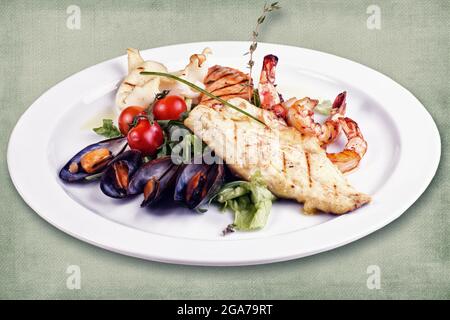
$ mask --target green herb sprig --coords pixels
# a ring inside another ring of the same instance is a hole
[[[143,72],[139,73],[143,75],[148,75],[159,76],[173,79],[182,83],[197,91],[202,93],[207,96],[213,99],[218,101],[223,104],[243,114],[264,125],[266,124],[254,116],[243,110],[233,105],[227,101],[217,96],[186,80],[172,74],[160,72],[143,71]]]
[[[254,64],[253,55],[258,45],[257,40],[259,33],[260,26],[262,25],[266,18],[267,14],[276,10],[281,9],[280,5],[279,7],[279,2],[275,2],[269,5],[266,3],[264,6],[262,14],[257,20],[257,23],[255,28],[252,33],[252,42],[249,48],[249,51],[244,54],[245,55],[250,55],[249,62],[248,61],[249,75],[249,82],[248,84],[251,88],[252,84],[252,71]]]
[[[94,128],[93,131],[99,135],[103,136],[107,138],[113,138],[121,136],[121,134],[118,128],[113,124],[113,120],[109,119],[103,119],[102,126],[100,127]]]

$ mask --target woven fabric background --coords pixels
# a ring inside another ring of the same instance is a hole
[[[280,1],[283,9],[268,19],[262,29],[260,41],[299,46],[336,54],[364,64],[390,76],[415,94],[435,119],[441,134],[443,151],[440,167],[431,185],[419,200],[398,220],[379,231],[359,241],[335,250],[299,260],[262,266],[227,268],[188,267],[149,262],[114,254],[74,239],[46,223],[26,205],[16,191],[9,177],[6,161],[7,142],[12,129],[22,113],[46,90],[70,75],[96,63],[124,54],[127,47],[149,48],[185,42],[215,40],[248,40],[263,4],[263,0],[241,1],[235,0],[183,1],[154,0],[112,1],[59,0],[2,1],[0,7],[0,153],[0,298],[162,298],[362,298],[366,299],[395,298],[450,298],[450,179],[449,154],[450,112],[450,0],[358,0]],[[366,11],[371,3],[381,7],[381,30],[369,30],[366,25],[368,15]],[[69,290],[66,286],[68,265],[78,265],[81,269],[81,290]],[[381,270],[381,290],[369,290],[366,286],[368,265],[378,265]],[[81,30],[71,30],[66,26],[67,8],[76,4],[81,10]],[[30,166],[34,157],[30,154]]]

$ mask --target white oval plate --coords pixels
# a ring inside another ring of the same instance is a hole
[[[350,214],[338,217],[324,214],[313,216],[301,215],[301,206],[293,202],[281,201],[275,203],[267,227],[263,230],[249,233],[239,232],[223,237],[220,231],[233,220],[231,213],[221,213],[214,206],[205,214],[197,214],[169,204],[152,211],[139,208],[140,198],[123,201],[109,199],[100,192],[97,183],[86,186],[65,185],[59,181],[57,174],[62,165],[81,148],[100,139],[90,130],[105,117],[115,117],[113,103],[116,88],[126,73],[126,57],[122,56],[96,65],[76,74],[56,85],[35,101],[19,120],[10,139],[8,151],[8,164],[11,177],[18,191],[31,208],[51,224],[73,236],[100,247],[120,253],[151,260],[191,265],[242,265],[259,264],[293,259],[329,250],[356,240],[386,225],[401,215],[423,193],[435,174],[440,158],[440,138],[435,123],[422,105],[411,93],[389,78],[360,64],[328,54],[300,48],[271,44],[259,44],[255,58],[254,77],[258,78],[262,57],[270,52],[280,57],[276,76],[280,91],[285,97],[306,95],[332,100],[341,91],[348,90],[348,115],[359,123],[370,147],[358,170],[349,176],[351,183],[359,190],[372,195],[373,202]],[[190,55],[208,46],[215,52],[211,64],[220,64],[245,70],[247,57],[242,57],[248,46],[247,42],[209,42],[176,45],[142,51],[144,58],[163,62],[171,71],[184,67]]]

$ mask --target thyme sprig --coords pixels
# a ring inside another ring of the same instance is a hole
[[[257,20],[257,23],[255,28],[252,33],[252,42],[249,48],[249,51],[244,54],[245,55],[250,55],[249,62],[248,61],[249,75],[249,81],[248,86],[251,87],[252,85],[252,71],[254,64],[253,55],[256,49],[258,44],[257,39],[259,35],[260,26],[262,25],[266,18],[267,14],[273,11],[280,9],[279,2],[275,2],[269,5],[266,3],[264,6],[262,14]],[[250,95],[249,100],[251,97]]]

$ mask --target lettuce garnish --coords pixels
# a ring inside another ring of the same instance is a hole
[[[222,204],[224,209],[231,209],[234,213],[234,223],[226,229],[229,232],[235,230],[249,231],[263,228],[266,224],[272,207],[272,202],[277,199],[268,189],[259,171],[251,177],[250,181],[233,181],[223,186],[216,196],[214,200]]]

